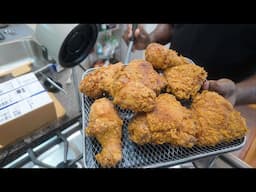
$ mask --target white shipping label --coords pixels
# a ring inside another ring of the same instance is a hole
[[[0,95],[1,95],[10,91],[18,88],[19,87],[24,86],[33,82],[38,81],[38,80],[34,73],[29,73],[18,77],[5,82],[0,84]]]
[[[0,110],[3,108],[13,104],[27,98],[39,93],[45,90],[39,81],[35,81],[31,83],[17,88],[4,94],[0,95]]]
[[[41,93],[25,99],[19,102],[2,109],[1,111],[0,109],[0,125],[5,123],[18,117],[30,112],[43,106],[52,102],[52,101],[47,92],[43,92]]]

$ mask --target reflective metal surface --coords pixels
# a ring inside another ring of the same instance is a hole
[[[3,167],[6,168],[54,168],[58,166],[62,162],[68,161],[70,165],[75,164],[77,168],[83,168],[82,155],[82,141],[81,124],[77,122],[64,130],[58,134],[34,148],[29,150],[23,155],[18,158],[14,161]],[[57,136],[61,134],[68,142],[68,150],[65,150],[65,143],[60,141],[62,140]]]
[[[31,64],[33,70],[38,69],[46,65],[48,63],[47,62],[43,56],[43,53],[41,48],[40,45],[30,38],[27,38],[23,39],[10,42],[2,43],[0,45],[0,73],[4,73],[5,72],[21,66],[24,65],[32,63]]]

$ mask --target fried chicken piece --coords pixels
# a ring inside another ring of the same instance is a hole
[[[113,96],[114,97],[122,88],[126,86],[127,83],[131,81],[131,80],[128,74],[123,71],[122,71],[118,73],[115,79],[112,84],[110,92],[111,96]]]
[[[145,59],[151,63],[155,69],[165,69],[169,67],[186,64],[189,64],[189,62],[186,58],[182,56],[178,56],[177,52],[173,50],[171,50],[160,44],[156,43],[152,43],[148,45],[145,51]]]
[[[129,74],[131,79],[134,81],[138,81],[142,83],[146,86],[154,91],[155,91],[156,94],[159,95],[162,89],[167,85],[167,80],[166,82],[165,78],[155,71],[151,63],[141,59],[137,59],[130,62],[128,66],[126,67],[124,71]]]
[[[236,139],[241,138],[246,134],[247,130],[245,119],[233,108],[232,104],[228,102],[225,98],[215,92],[205,91],[195,97],[192,105],[192,109],[199,123],[198,144],[200,146],[204,145],[209,146],[213,146],[219,143],[227,141],[228,142]]]
[[[169,49],[169,50],[168,54],[166,58],[166,62],[168,65],[168,67],[171,67],[180,65],[191,64],[191,61],[190,61],[186,58],[182,56],[183,55],[178,56],[178,53],[174,50]]]
[[[108,65],[110,66],[104,66],[90,73],[81,81],[79,89],[80,89],[80,93],[81,92],[88,96],[93,98],[97,98],[102,97],[104,92],[108,92],[107,93],[111,92],[112,83],[120,71],[124,68],[124,64],[120,63],[116,63],[118,64]]]
[[[113,95],[114,99],[114,103],[125,109],[129,109],[135,112],[148,112],[153,110],[155,103],[156,94],[159,94],[164,87],[165,87],[167,83],[165,79],[155,71],[150,63],[146,61],[142,60],[134,60],[125,67],[123,71],[119,73],[112,85],[111,95]]]
[[[166,79],[168,83],[167,88],[167,92],[170,92],[175,95],[178,99],[189,99],[194,97],[200,89],[206,79],[207,75],[207,73],[203,68],[198,66],[194,64],[187,64],[185,65],[181,65],[169,68],[167,68],[164,72],[164,76]]]
[[[172,95],[165,93],[158,96],[156,100],[156,106],[153,111],[148,113],[140,114],[134,118],[128,127],[130,139],[134,142],[138,144],[144,144],[148,143],[157,144],[169,143],[175,145],[186,147],[192,147],[196,143],[197,125],[195,120],[190,110],[182,106]]]
[[[113,103],[118,105],[122,108],[131,110],[135,112],[147,112],[152,111],[155,105],[156,94],[153,90],[147,87],[143,84],[139,82],[135,81],[129,81],[129,82],[124,85],[126,86],[121,87],[118,92],[115,93]]]
[[[153,90],[157,95],[160,94],[161,90],[166,87],[167,83],[164,77],[157,73],[154,69],[151,63],[141,59],[137,59],[130,62],[119,75],[113,85],[113,90],[114,88],[113,94],[119,90],[121,86],[122,87],[129,81],[134,81],[142,83],[147,87]]]
[[[118,75],[118,73],[124,69],[125,65],[122,63],[120,62],[115,64],[107,66],[105,70],[103,70],[101,77],[100,88],[109,93],[111,92],[112,85],[114,81]]]
[[[151,137],[151,133],[149,129],[149,126],[147,122],[146,114],[144,113],[138,113],[132,120],[128,126],[129,136],[130,139],[134,142],[141,145],[145,144],[150,143],[152,139]]]
[[[166,60],[167,58],[168,52],[169,54],[169,49],[157,43],[152,43],[148,45],[145,51],[145,58],[148,62],[152,63],[153,67],[156,69],[164,69],[168,67],[170,67],[169,66]]]
[[[86,134],[89,136],[94,137],[98,140],[102,147],[102,151],[95,156],[98,163],[103,167],[112,167],[116,166],[119,161],[121,161],[122,157],[121,137],[122,125],[123,123],[118,114],[114,108],[114,106],[111,101],[105,98],[102,98],[95,101],[91,106],[91,110],[90,110],[88,127],[86,129]]]
[[[88,74],[80,83],[79,89],[81,93],[82,93],[88,96],[96,99],[102,96],[104,91],[101,89],[99,84],[100,80],[100,74],[102,70],[100,69],[98,69]]]

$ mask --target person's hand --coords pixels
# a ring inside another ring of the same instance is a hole
[[[236,102],[236,86],[234,82],[232,80],[228,79],[220,79],[216,81],[214,80],[210,80],[205,82],[203,86],[203,89],[217,92],[218,93],[224,97],[231,102],[232,105],[234,106]]]
[[[135,39],[133,47],[133,51],[134,49],[138,50],[142,50],[145,49],[150,42],[150,38],[149,34],[145,31],[142,25],[138,25],[138,27],[135,31],[134,35]],[[132,26],[130,23],[127,27],[126,31],[124,32],[123,37],[124,40],[127,44],[128,46],[129,42],[129,41],[132,35]]]

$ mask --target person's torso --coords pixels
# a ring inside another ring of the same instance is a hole
[[[175,50],[182,55],[191,59],[197,64],[204,67],[208,74],[208,79],[229,78],[237,82],[242,80],[254,73],[256,68],[256,25],[249,25],[219,24],[178,24],[180,25],[175,25],[174,32],[171,42],[171,48]]]

